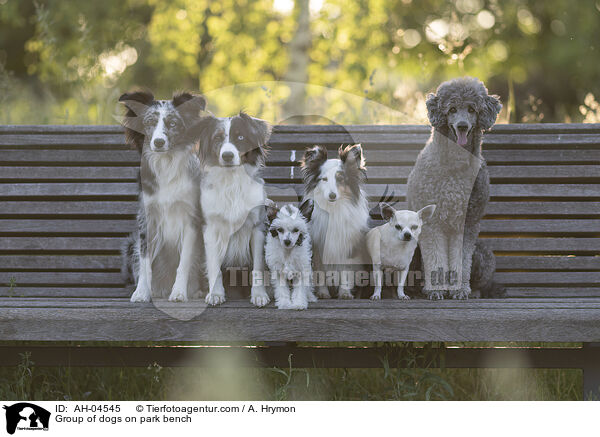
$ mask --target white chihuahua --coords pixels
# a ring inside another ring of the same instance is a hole
[[[370,299],[375,300],[381,299],[382,283],[382,268],[388,270],[399,271],[400,275],[397,288],[397,295],[399,299],[410,299],[404,292],[404,287],[413,255],[417,245],[423,222],[431,218],[435,210],[436,205],[429,205],[416,212],[408,210],[397,211],[391,206],[385,203],[380,203],[381,216],[386,220],[386,223],[370,230],[367,235],[367,247],[372,261],[375,284],[374,292]]]

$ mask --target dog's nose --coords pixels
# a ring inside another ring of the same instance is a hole
[[[329,197],[330,202],[331,201],[336,200],[337,196],[336,193],[332,192],[330,192],[328,197]]]
[[[286,238],[283,242],[285,246],[289,246],[291,244],[291,240],[287,239]]]
[[[403,235],[402,236],[404,241],[410,241],[412,239],[412,235],[409,233],[403,233]]]
[[[457,125],[457,129],[461,131],[466,131],[468,128],[469,127],[467,123],[465,122],[459,122]]]
[[[153,143],[156,149],[157,148],[162,148],[165,144],[165,140],[160,138],[158,138],[154,140]]]
[[[232,161],[234,157],[234,153],[229,151],[226,151],[221,154],[222,159],[226,162],[230,162]]]

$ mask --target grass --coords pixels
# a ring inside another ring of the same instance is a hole
[[[300,369],[292,367],[292,357],[288,367],[259,369],[240,366],[233,362],[211,367],[163,368],[155,364],[142,368],[61,368],[36,367],[28,354],[22,355],[19,366],[0,368],[0,399],[9,401],[16,400],[225,400],[581,400],[582,374],[580,370],[535,369],[440,369],[416,367],[417,351],[404,348],[403,360],[407,368],[390,368],[387,356],[383,357],[381,369]]]

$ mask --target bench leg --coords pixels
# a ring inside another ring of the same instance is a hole
[[[600,400],[600,343],[583,343],[584,352],[583,379],[583,400]]]

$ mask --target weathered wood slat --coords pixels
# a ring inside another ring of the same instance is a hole
[[[396,125],[387,125],[383,124],[373,125],[316,125],[274,125],[274,133],[316,132],[325,134],[331,132],[391,132],[395,133],[400,132],[426,133],[430,132],[430,126],[410,124]],[[587,133],[600,133],[600,123],[533,123],[529,124],[497,124],[485,135],[503,135],[509,133],[572,133],[576,132]],[[22,134],[39,133],[43,134],[50,133],[56,134],[61,133],[67,134],[90,133],[122,134],[123,128],[119,125],[0,125],[0,134]]]
[[[45,167],[36,166],[28,167],[6,166],[8,167],[0,167],[0,180],[13,180],[17,181],[22,180],[58,179],[62,180],[71,179],[86,180],[99,179],[108,180],[112,179],[126,181],[137,180],[139,171],[137,166],[131,167],[63,167],[59,166]]]
[[[56,233],[85,233],[92,234],[115,233],[125,234],[133,231],[136,225],[134,220],[35,220],[28,219],[24,220],[0,220],[0,229],[2,233],[16,233],[20,234],[27,233],[45,233],[49,234]]]
[[[86,232],[91,234],[104,233],[127,233],[135,229],[135,220],[90,220],[86,219],[68,220],[25,219],[20,220],[2,219],[0,223],[0,233],[76,233]],[[600,220],[588,219],[525,219],[505,220],[487,219],[482,221],[481,231],[485,233],[506,233],[510,234],[521,233],[556,233],[560,234],[577,233],[597,233],[600,228]]]
[[[600,197],[600,184],[496,184],[490,186],[490,194],[491,198],[498,197],[544,197],[553,198],[576,197],[589,197],[596,198]],[[365,190],[371,201],[379,200],[383,194],[387,190],[388,196],[393,190],[395,197],[404,197],[406,193],[406,184],[394,184],[396,183],[384,184],[373,183],[366,185]],[[278,185],[272,184],[267,184],[266,189],[267,195],[274,200],[286,200],[297,193],[303,193],[304,188],[302,184],[283,183]]]
[[[13,302],[17,300],[23,300],[18,298],[27,298],[38,297],[43,298],[47,302],[57,301],[61,298],[101,298],[101,300],[115,298],[129,298],[132,292],[121,287],[49,287],[39,286],[29,287],[17,286],[12,289],[8,287],[0,285],[0,297],[10,297],[3,302]],[[8,303],[4,304],[0,303],[0,308],[3,306],[10,306]]]
[[[483,238],[486,244],[495,251],[514,252],[546,252],[544,253],[569,252],[574,253],[582,251],[591,252],[589,251],[598,252],[600,249],[600,238],[574,238],[553,237],[549,238]]]
[[[576,284],[592,284],[597,285],[600,281],[600,272],[495,272],[495,278],[502,284],[515,286],[517,285],[522,286],[528,284],[548,284],[550,285],[559,284],[563,286],[573,286]]]
[[[8,285],[13,278],[17,287],[36,284],[52,284],[56,285],[65,284],[70,284],[82,286],[88,285],[109,284],[118,285],[122,284],[121,272],[0,272],[0,284]]]
[[[395,299],[385,299],[377,301],[372,301],[368,299],[342,300],[334,299],[319,300],[311,305],[310,309],[326,309],[339,310],[352,309],[356,310],[365,309],[402,309],[408,307],[418,309],[557,309],[586,309],[593,308],[600,309],[600,295],[590,299],[584,298],[574,298],[570,299],[558,298],[539,299],[535,298],[477,299],[460,300],[448,299],[433,301],[426,299],[417,299],[406,301]],[[0,298],[0,305],[9,308],[96,308],[129,309],[137,307],[146,308],[151,304],[132,304],[127,298],[100,298],[94,297],[75,299],[58,298],[53,300],[34,297],[20,299]],[[180,302],[174,303],[161,299],[155,303],[162,308],[196,308],[205,306],[201,300],[194,299],[184,303]],[[218,307],[218,309],[236,309],[253,308],[258,311],[262,310],[250,306],[247,299],[230,299]],[[275,304],[271,303],[265,309],[273,308]]]
[[[19,269],[35,269],[76,270],[97,269],[112,270],[121,268],[121,261],[119,255],[0,255],[0,270]],[[497,269],[512,270],[589,270],[600,271],[600,256],[497,256]]]
[[[112,163],[124,166],[128,166],[139,165],[140,160],[140,156],[138,152],[133,150],[116,150],[112,151],[100,150],[17,150],[0,150],[0,161],[5,165],[9,164],[23,166],[27,163],[40,163],[43,165],[47,163],[63,163],[67,165],[79,162],[93,164]]]
[[[23,183],[19,184],[5,183],[0,183],[0,196],[5,198],[35,196],[136,196],[138,192],[138,184],[134,182],[112,183],[92,183]],[[600,197],[600,184],[495,184],[490,187],[490,196],[495,197]],[[266,189],[269,196],[276,200],[289,197],[303,192],[303,184],[296,183],[279,185],[267,184]],[[404,196],[406,191],[406,184],[369,184],[364,188],[367,195],[376,200],[388,189],[388,193],[394,191],[395,196]]]
[[[526,150],[484,150],[483,154],[489,164],[494,165],[498,163],[512,163],[516,164],[523,163],[538,164],[551,163],[580,163],[584,165],[600,164],[600,150],[590,149],[579,150],[575,149],[545,150],[534,149]],[[382,150],[365,146],[365,155],[367,166],[380,164],[387,165],[406,163],[411,164],[415,162],[419,150]],[[291,150],[272,150],[269,154],[268,162],[272,164],[298,162],[302,157],[304,149],[300,148]],[[335,158],[337,153],[333,149],[329,153],[329,157]]]
[[[139,164],[140,158],[138,152],[133,150],[31,150],[7,149],[0,151],[0,161],[5,165],[14,165],[23,166],[27,163],[56,163],[71,164],[77,162],[92,164],[112,163],[129,166]],[[530,149],[526,150],[484,150],[484,156],[491,165],[497,162],[514,163],[580,163],[586,165],[596,164],[600,163],[600,150],[592,149],[565,149],[551,150]],[[365,154],[367,165],[380,164],[414,163],[418,154],[418,150],[383,150],[365,145]],[[289,150],[271,150],[268,160],[271,164],[297,162],[301,159],[304,148]],[[332,150],[330,152],[331,157],[335,157],[337,153]]]
[[[496,256],[496,269],[526,270],[534,269],[541,270],[595,270],[600,271],[600,247],[598,256],[580,256],[576,257],[562,256]]]
[[[107,252],[115,252],[119,251],[124,241],[124,237],[89,237],[4,237],[0,238],[0,252],[4,251],[17,252],[34,252],[38,251],[59,252],[69,251],[98,252],[98,251]]]
[[[125,201],[80,201],[27,201],[17,200],[15,201],[0,201],[0,215],[4,216],[11,215],[82,215],[88,216],[109,215],[124,215],[131,216],[137,214],[138,208],[138,204],[137,200]]]
[[[138,207],[137,200],[123,201],[65,201],[61,200],[53,201],[38,201],[9,200],[0,202],[0,216],[17,215],[87,215],[91,216],[98,215],[136,215]],[[580,216],[600,216],[600,202],[596,201],[578,202],[538,201],[522,201],[518,202],[492,201],[487,205],[486,214],[492,216],[509,216],[513,217],[521,215],[533,217],[539,215]],[[398,209],[407,209],[406,201],[395,203],[394,207]],[[369,208],[376,208],[379,203],[375,201],[370,201]]]
[[[4,270],[15,269],[41,269],[46,270],[50,269],[59,270],[116,270],[121,268],[121,258],[117,255],[0,255],[0,269]]]
[[[108,145],[125,145],[124,134],[92,133],[70,134],[34,133],[26,134],[6,134],[0,135],[0,146],[53,146],[80,145],[84,146],[97,145],[105,146]]]
[[[507,295],[511,297],[526,298],[534,298],[537,300],[545,300],[551,298],[559,298],[568,297],[574,299],[581,298],[583,301],[588,302],[590,297],[600,297],[600,287],[550,287],[546,286],[538,287],[531,287],[515,286],[515,287],[506,287]]]
[[[5,308],[0,323],[0,330],[3,334],[3,340],[68,341],[94,340],[99,341],[306,341],[428,341],[596,341],[600,338],[600,308],[589,307],[581,308],[500,309],[492,306],[474,309],[460,308],[413,308],[410,301],[405,307],[375,308],[362,310],[325,308],[299,312],[280,311],[272,308],[256,309],[249,306],[238,308],[208,308],[192,320],[179,320],[149,304],[110,308]],[[194,312],[180,310],[182,318],[189,318]]]
[[[600,166],[596,165],[536,165],[524,166],[516,165],[512,166],[502,165],[490,166],[489,170],[492,181],[512,180],[516,178],[525,179],[558,179],[581,178],[600,178]],[[368,180],[381,179],[393,179],[406,180],[412,169],[412,165],[404,165],[400,166],[375,166],[367,168],[367,172]],[[302,177],[302,173],[300,168],[296,166],[268,166],[262,173],[267,180],[272,179],[279,179],[301,181]]]
[[[46,196],[136,196],[139,191],[138,184],[134,182],[125,182],[121,183],[24,183],[18,184],[0,183],[0,197],[6,197]]]

